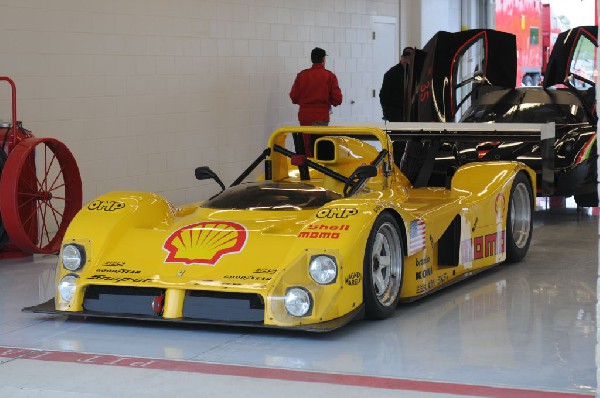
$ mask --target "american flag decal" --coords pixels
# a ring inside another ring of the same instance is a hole
[[[425,222],[420,219],[416,219],[418,220],[411,221],[410,224],[409,242],[408,253],[409,256],[414,254],[422,250],[426,247],[426,233]]]

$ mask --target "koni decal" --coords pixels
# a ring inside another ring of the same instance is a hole
[[[433,273],[433,272],[432,268],[426,268],[426,269],[419,271],[416,272],[416,279],[418,280],[426,278],[432,275]]]
[[[460,247],[462,262],[465,263],[480,259],[487,257],[494,256],[500,253],[504,253],[506,249],[505,246],[505,230],[489,234],[468,239],[461,241],[461,247]]]
[[[178,263],[193,264],[214,265],[225,255],[240,252],[245,246],[248,236],[247,229],[239,223],[223,221],[211,221],[198,223],[185,226],[172,233],[164,243],[163,248],[169,253],[164,261],[167,263]]]

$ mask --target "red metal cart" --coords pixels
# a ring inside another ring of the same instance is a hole
[[[0,218],[0,258],[18,257],[35,253],[51,254],[59,251],[62,239],[69,224],[82,205],[82,183],[78,167],[74,157],[65,144],[53,138],[36,138],[18,122],[16,110],[16,87],[14,81],[7,77],[0,77],[0,80],[8,82],[12,90],[12,122],[0,124]]]

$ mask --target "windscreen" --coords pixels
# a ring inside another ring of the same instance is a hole
[[[263,181],[258,182],[243,184],[229,188],[207,201],[202,203],[201,207],[205,208],[226,209],[263,210],[299,210],[316,208],[321,207],[330,201],[342,198],[342,196],[334,192],[306,183],[296,183]]]

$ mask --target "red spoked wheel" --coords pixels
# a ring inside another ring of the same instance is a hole
[[[19,143],[9,154],[0,179],[0,214],[11,242],[21,250],[31,253],[49,254],[58,252],[68,225],[82,206],[82,184],[78,166],[71,152],[62,142],[52,138],[28,138]]]

